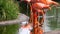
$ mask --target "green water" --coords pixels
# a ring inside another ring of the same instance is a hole
[[[45,25],[46,25],[48,25],[44,27],[48,28],[45,30],[49,31],[58,30],[60,30],[60,8],[52,7],[52,9],[47,12],[46,15],[47,16],[54,16],[49,18],[47,17],[45,18],[49,21],[48,22],[47,21]],[[47,23],[48,23],[49,24],[47,24]]]

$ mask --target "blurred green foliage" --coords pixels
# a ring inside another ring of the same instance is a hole
[[[11,20],[16,19],[18,16],[19,11],[19,7],[16,1],[12,0],[0,0],[0,21]],[[18,34],[19,24],[12,24],[10,25],[0,25],[0,34]]]
[[[16,19],[18,15],[19,11],[19,8],[17,3],[12,0],[0,0],[0,21],[5,20],[9,20]]]

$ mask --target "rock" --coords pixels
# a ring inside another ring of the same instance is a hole
[[[13,20],[2,21],[1,20],[0,25],[4,25],[15,24],[19,23],[20,25],[20,22],[27,21],[29,20],[29,17],[25,15],[20,13],[18,16],[18,18]]]
[[[24,21],[28,21],[29,19],[29,17],[24,14],[20,13],[20,18],[19,18],[21,22]]]

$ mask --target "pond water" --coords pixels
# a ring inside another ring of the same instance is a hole
[[[43,28],[45,32],[56,30],[60,30],[60,15],[59,17],[60,13],[60,12],[59,8],[51,7],[53,8],[50,12],[48,11],[45,16],[45,20],[44,23]]]

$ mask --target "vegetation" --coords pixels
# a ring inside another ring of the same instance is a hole
[[[18,4],[13,0],[0,0],[0,21],[11,20],[16,19],[18,17],[19,9]],[[19,24],[12,24],[8,25],[9,24],[5,25],[0,25],[0,34],[17,34],[19,26]]]
[[[0,21],[5,20],[7,20],[16,19],[18,15],[19,9],[18,10],[18,5],[12,0],[0,0]]]

